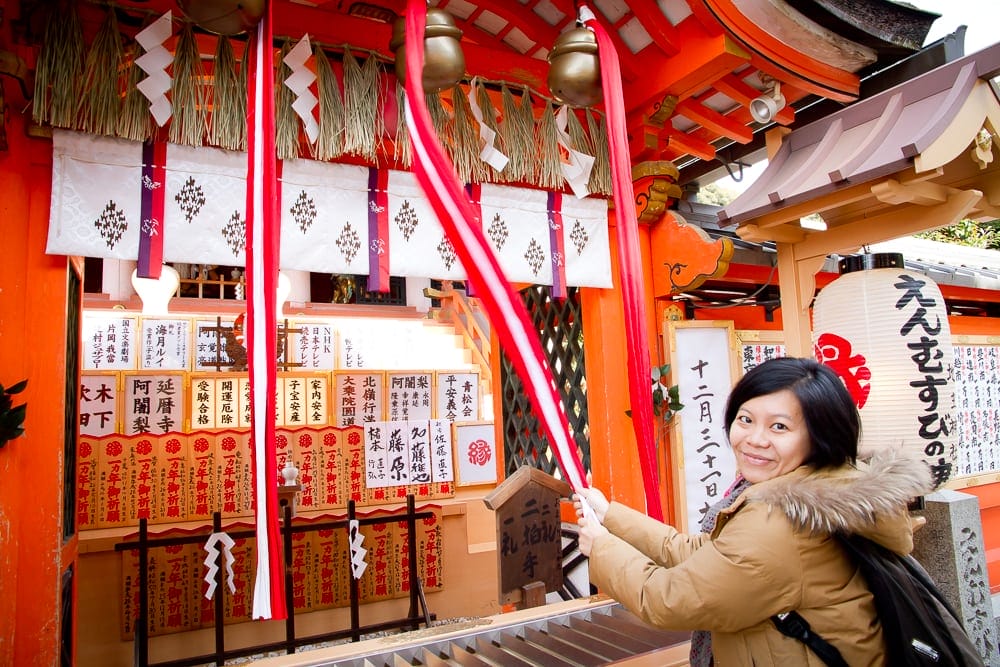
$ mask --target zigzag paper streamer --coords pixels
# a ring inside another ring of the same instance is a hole
[[[171,89],[171,77],[164,71],[173,62],[173,55],[162,45],[172,34],[172,13],[168,11],[136,35],[136,40],[146,52],[134,61],[148,76],[137,84],[137,88],[150,102],[149,110],[158,126],[162,127],[171,117],[171,104],[165,93]]]
[[[589,195],[588,183],[595,159],[594,157],[575,150],[571,147],[572,141],[567,131],[569,107],[563,105],[556,114],[556,121],[561,162],[560,167],[564,177],[577,197],[581,199]]]
[[[364,540],[364,535],[360,533],[358,520],[354,519],[349,522],[350,550],[352,572],[355,579],[360,579],[367,567],[365,557],[368,551],[361,546]]]
[[[208,554],[203,562],[208,570],[204,579],[208,585],[205,595],[206,599],[212,600],[217,585],[216,576],[219,568],[217,563],[220,550],[216,548],[216,544],[220,544],[227,575],[226,579],[228,587],[231,593],[235,594],[235,577],[233,567],[235,558],[232,552],[235,542],[229,535],[223,532],[212,534],[206,542],[204,549]]]
[[[318,106],[318,100],[309,87],[316,81],[316,76],[313,70],[306,65],[308,59],[312,57],[312,51],[308,35],[305,35],[286,55],[282,61],[292,70],[292,74],[284,81],[285,85],[295,93],[296,98],[292,105],[293,109],[302,121],[306,135],[310,143],[314,143],[318,140],[319,127],[313,111]]]
[[[478,82],[475,77],[470,84],[468,96],[472,113],[479,126],[479,132],[481,149],[479,157],[499,172],[505,168],[510,159],[495,147],[496,132],[483,121],[483,114],[478,102],[476,91]]]

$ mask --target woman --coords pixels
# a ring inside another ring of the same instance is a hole
[[[909,500],[931,490],[930,472],[923,462],[890,452],[874,457],[868,466],[855,466],[861,420],[848,392],[834,371],[810,359],[782,358],[766,362],[747,373],[733,388],[724,414],[739,476],[725,499],[707,512],[698,535],[687,535],[618,503],[609,503],[600,491],[589,489],[582,492],[600,523],[585,518],[577,498],[581,552],[590,558],[590,582],[651,624],[675,630],[693,630],[691,665],[695,667],[716,666],[823,665],[802,642],[782,635],[770,620],[775,614],[795,610],[853,666],[884,664],[883,643],[871,593],[832,533],[859,533],[903,555],[912,550],[912,526],[906,507]]]

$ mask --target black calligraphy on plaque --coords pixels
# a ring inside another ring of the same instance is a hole
[[[684,528],[694,532],[708,508],[721,498],[736,476],[735,460],[728,445],[724,420],[725,403],[732,385],[731,339],[733,335],[728,327],[719,327],[716,323],[694,322],[684,322],[673,325],[675,348],[671,368],[675,370],[681,402],[686,408],[678,415],[683,453],[683,474]]]
[[[79,415],[81,436],[100,437],[114,433],[117,425],[117,383],[115,375],[97,375],[93,376],[83,375],[81,379]]]

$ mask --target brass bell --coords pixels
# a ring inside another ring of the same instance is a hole
[[[550,66],[547,80],[550,91],[557,102],[574,107],[588,107],[600,102],[602,98],[601,72],[596,37],[592,31],[584,27],[577,27],[560,34],[547,58]]]
[[[262,17],[266,8],[265,0],[178,0],[178,4],[185,15],[200,27],[210,32],[222,35],[234,35],[245,32],[255,27]]]
[[[465,59],[460,43],[462,32],[455,24],[452,16],[443,10],[430,7],[427,11],[424,38],[424,63],[422,80],[425,93],[435,93],[454,86],[465,76]],[[406,70],[405,45],[405,17],[400,17],[395,22],[389,48],[395,53],[395,73],[400,83],[405,83]]]

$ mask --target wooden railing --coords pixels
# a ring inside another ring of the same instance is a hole
[[[245,300],[245,282],[242,277],[238,280],[220,278],[206,278],[180,279],[176,296],[183,297],[205,299]]]
[[[440,289],[426,288],[423,291],[425,297],[440,300],[439,308],[430,311],[429,316],[440,322],[453,326],[457,334],[462,337],[464,347],[470,351],[474,363],[479,367],[481,380],[488,390],[492,387],[492,371],[490,361],[491,344],[489,335],[480,326],[476,318],[472,301],[461,292],[455,290],[450,281],[445,281]]]
[[[150,623],[148,586],[150,549],[189,544],[204,544],[212,534],[223,532],[220,512],[214,512],[212,528],[185,536],[161,537],[149,534],[146,518],[140,520],[137,540],[122,542],[115,545],[115,551],[138,550],[139,573],[138,616],[135,620],[135,637],[134,664],[138,667],[188,667],[210,663],[221,667],[227,660],[278,651],[292,654],[301,646],[336,640],[360,641],[364,635],[394,629],[416,630],[422,622],[428,628],[437,617],[428,611],[422,583],[417,572],[418,555],[416,539],[410,539],[408,545],[409,608],[406,617],[367,625],[360,624],[360,593],[357,579],[350,576],[350,628],[306,636],[296,635],[293,578],[292,534],[325,530],[342,530],[348,533],[351,522],[356,520],[359,526],[382,524],[405,521],[410,537],[416,535],[416,522],[433,516],[432,511],[416,511],[415,498],[412,494],[406,497],[406,513],[358,518],[354,501],[349,501],[346,518],[318,523],[293,524],[290,504],[283,504],[282,532],[285,576],[285,600],[287,611],[284,640],[234,649],[226,647],[224,610],[227,588],[225,580],[226,568],[221,565],[216,571],[214,603],[214,652],[169,661],[151,662],[149,658]],[[227,534],[234,540],[253,538],[254,530],[228,530]]]

